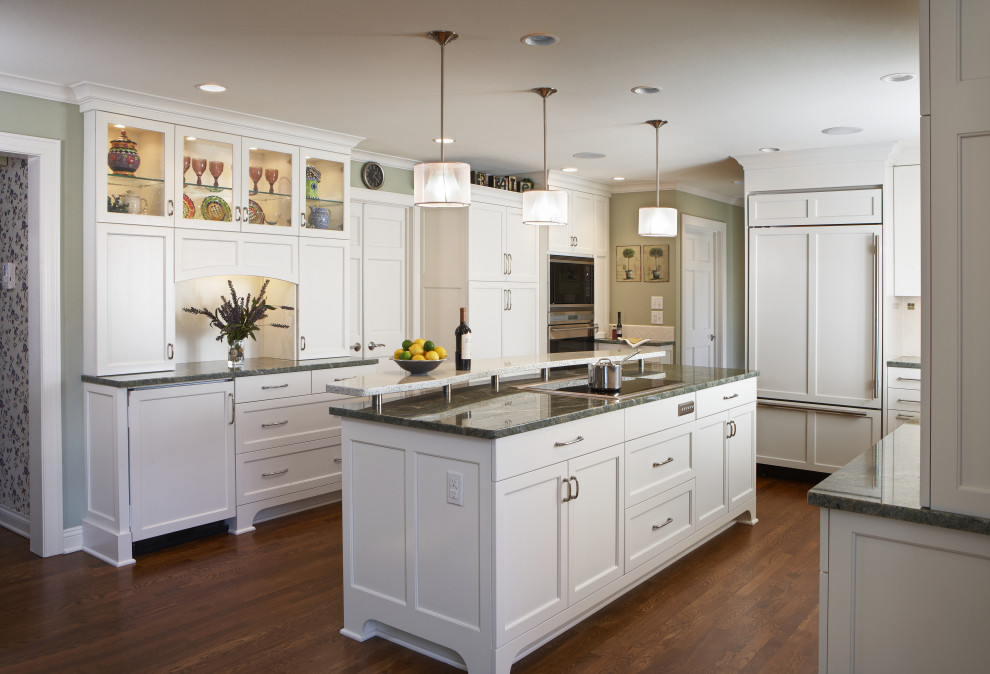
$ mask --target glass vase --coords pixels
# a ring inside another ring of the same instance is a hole
[[[239,369],[244,367],[245,358],[244,345],[244,340],[236,340],[228,343],[228,368],[233,369]]]

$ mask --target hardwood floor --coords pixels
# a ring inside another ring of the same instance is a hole
[[[0,528],[0,672],[172,672],[454,672],[458,670],[378,638],[360,644],[339,634],[342,623],[342,561],[340,504],[336,504],[258,525],[257,531],[240,536],[220,535],[142,556],[135,565],[117,570],[81,552],[42,560],[29,553],[27,540]],[[817,667],[818,593],[818,509],[806,504],[807,483],[758,478],[758,525],[737,525],[514,665],[513,674],[556,672],[815,672]]]

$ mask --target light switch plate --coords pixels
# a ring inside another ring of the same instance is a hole
[[[12,290],[14,287],[15,263],[9,262],[5,262],[0,269],[0,285],[7,290]]]
[[[651,310],[663,310],[663,296],[651,296]]]
[[[651,323],[655,325],[663,325],[663,311],[651,311]]]

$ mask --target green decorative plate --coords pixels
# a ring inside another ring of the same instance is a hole
[[[201,212],[205,220],[218,221],[231,221],[232,217],[231,209],[228,203],[220,197],[212,195],[205,197],[201,205]]]

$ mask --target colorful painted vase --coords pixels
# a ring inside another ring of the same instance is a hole
[[[127,137],[126,131],[122,130],[119,138],[110,142],[110,149],[108,153],[108,165],[114,175],[130,175],[134,174],[140,165],[140,157],[136,148],[136,143]]]
[[[314,167],[310,166],[306,166],[306,199],[318,199],[318,187],[322,177],[320,171]]]
[[[312,228],[325,230],[329,229],[330,221],[330,215],[328,209],[321,207],[310,207],[309,226]]]

